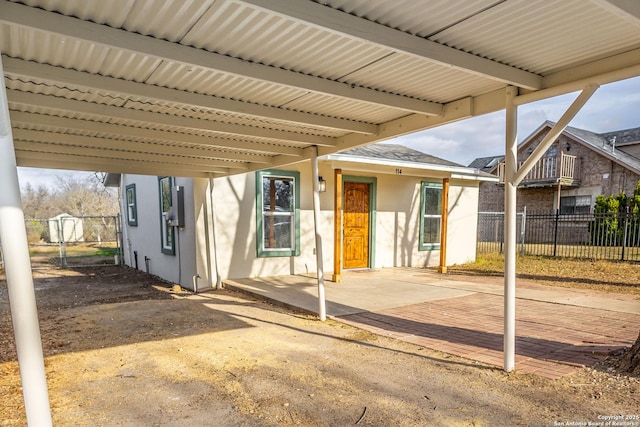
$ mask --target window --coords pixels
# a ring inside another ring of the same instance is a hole
[[[137,220],[137,212],[136,189],[135,184],[131,184],[126,186],[125,194],[126,199],[127,213],[127,222],[129,225],[136,226],[138,225]]]
[[[422,182],[421,187],[420,211],[421,215],[419,232],[420,232],[419,250],[425,250],[440,249],[441,224],[442,218],[441,214],[442,206],[442,183]]]
[[[257,244],[257,253],[259,257],[282,256],[296,256],[300,254],[299,189],[299,173],[286,171],[261,171],[256,174]]]
[[[170,223],[169,216],[169,212],[171,208],[172,196],[171,198],[172,177],[159,177],[160,216],[161,232],[161,251],[166,254],[173,255],[175,254],[174,234],[174,230]]]
[[[589,214],[591,211],[592,201],[590,195],[585,195],[581,196],[565,196],[560,198],[560,214],[566,215],[583,214]]]
[[[549,147],[545,154],[545,157],[556,157],[557,155],[557,145],[554,144]]]

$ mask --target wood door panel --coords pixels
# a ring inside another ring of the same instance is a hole
[[[344,268],[364,268],[368,267],[369,250],[369,184],[365,183],[344,182],[344,214],[343,225],[344,229],[343,246],[343,264]]]

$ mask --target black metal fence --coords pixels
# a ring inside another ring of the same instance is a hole
[[[526,211],[517,214],[517,247],[520,254],[579,258],[640,261],[640,214],[629,212],[614,214],[607,213],[601,214],[571,215],[557,213],[530,213]],[[477,253],[498,252],[502,253],[504,249],[504,212],[480,212],[478,218]]]

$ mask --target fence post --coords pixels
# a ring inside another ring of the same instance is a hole
[[[58,240],[59,249],[60,267],[64,267],[65,265],[65,260],[66,256],[63,254],[64,248],[63,249],[64,231],[63,227],[62,218],[58,217],[56,224],[57,228]]]
[[[526,206],[524,206],[522,215],[521,228],[521,255],[524,255],[525,251],[525,243],[526,223]]]
[[[626,207],[626,212],[624,218],[624,222],[623,239],[622,243],[621,260],[624,261],[625,259],[625,251],[627,243],[628,234],[628,230],[629,210],[629,206]]]
[[[560,211],[559,209],[556,209],[556,212],[554,226],[554,237],[553,256],[556,257],[557,255],[557,247],[558,231],[558,227]]]
[[[115,229],[116,227],[115,235],[116,241],[117,251],[119,258],[118,265],[124,265],[124,246],[121,216],[119,212],[114,218],[115,220]]]

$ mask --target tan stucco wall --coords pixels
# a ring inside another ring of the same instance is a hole
[[[151,273],[191,289],[193,276],[198,275],[198,288],[202,289],[216,285],[216,279],[275,276],[316,272],[315,237],[313,217],[311,173],[308,162],[286,168],[300,172],[300,256],[260,258],[256,254],[255,173],[250,173],[215,179],[211,190],[209,179],[177,179],[177,184],[185,186],[187,218],[186,227],[180,231],[179,254],[171,256],[160,252],[158,183],[156,177],[125,175],[122,184],[136,183],[139,223],[137,227],[125,226],[125,252],[127,264],[133,265],[132,253],[137,250],[140,270],[145,270],[144,257],[150,257]],[[420,267],[439,265],[440,250],[420,251],[418,243],[420,208],[420,185],[422,181],[441,182],[445,175],[426,177],[365,172],[343,168],[343,175],[376,178],[375,232],[373,268],[401,266]],[[478,183],[474,181],[450,180],[447,265],[475,260],[478,195]],[[333,223],[334,165],[328,162],[320,162],[319,173],[327,182],[327,191],[320,194],[320,235],[322,240],[324,270],[328,277],[333,270],[334,228]]]
[[[308,165],[303,164],[288,169],[300,171],[301,177],[301,254],[297,257],[262,258],[256,257],[255,178],[253,173],[225,178],[216,179],[214,184],[215,220],[218,268],[222,277],[227,278],[270,276],[291,274],[312,273],[316,271],[316,262],[311,187],[311,177]],[[420,195],[420,181],[442,182],[442,177],[426,178],[361,172],[343,169],[343,176],[375,177],[377,184],[376,215],[373,268],[400,266],[422,267],[439,265],[440,250],[418,251]],[[449,206],[450,212],[448,232],[448,265],[475,260],[475,241],[477,222],[478,182],[453,180],[450,185]],[[334,172],[331,165],[320,163],[319,174],[327,180],[327,192],[320,194],[321,213],[320,218],[320,233],[323,244],[324,272],[333,271],[333,253],[334,245],[333,210]]]

